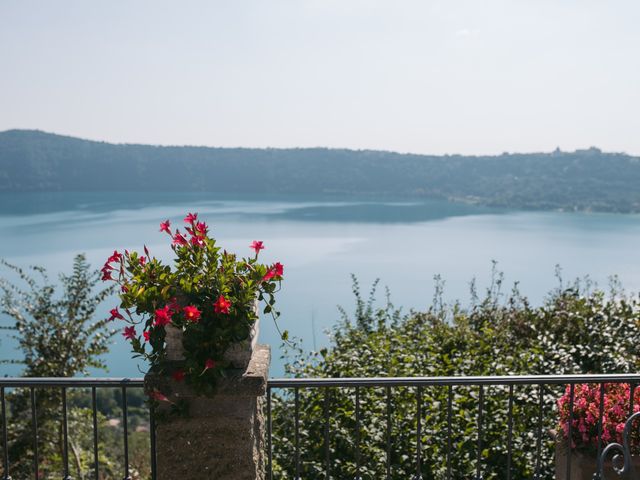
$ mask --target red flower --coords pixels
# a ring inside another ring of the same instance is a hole
[[[102,281],[110,280],[114,280],[112,276],[111,275],[111,271],[115,270],[116,269],[109,264],[107,262],[102,268],[101,270],[102,274]]]
[[[172,378],[177,382],[182,382],[184,379],[186,374],[185,374],[184,370],[180,369],[178,369],[172,373]]]
[[[142,256],[139,258],[139,262],[141,266],[145,265],[146,261],[146,258],[143,256]]]
[[[184,222],[189,224],[194,223],[197,219],[197,213],[193,214],[194,213],[188,213],[186,217],[184,218]]]
[[[150,331],[143,331],[143,336],[145,341],[148,342],[150,341]]]
[[[155,319],[154,326],[163,326],[171,323],[171,317],[173,313],[168,305],[161,309],[157,309],[155,312]]]
[[[116,251],[113,252],[113,253],[108,259],[106,263],[116,262],[120,262],[121,258],[122,258],[122,254],[121,254]]]
[[[173,314],[178,313],[182,310],[181,306],[178,304],[177,300],[174,296],[167,305]]]
[[[260,250],[264,249],[263,242],[261,241],[253,241],[251,245],[250,244],[250,248],[254,249],[255,253],[258,254]]]
[[[165,221],[160,223],[160,232],[166,232],[169,234],[171,234],[170,227],[170,221],[168,220]]]
[[[109,321],[112,321],[117,318],[117,319],[124,320],[124,317],[121,315],[116,306],[116,308],[110,310],[111,317],[110,315]]]
[[[102,281],[113,280],[115,279],[111,276],[111,272],[108,270],[103,269],[102,272],[103,274],[101,278]]]
[[[280,262],[276,262],[267,272],[262,279],[262,281],[267,281],[277,276],[280,277],[283,275],[283,266]]]
[[[282,276],[283,274],[283,266],[280,262],[276,262],[273,267],[273,268],[275,271],[275,275],[278,276]]]
[[[124,335],[125,339],[132,340],[135,338],[136,334],[135,328],[134,326],[124,327],[123,337]]]
[[[269,269],[265,275],[263,276],[262,281],[268,281],[272,279],[275,275],[275,271],[274,273],[273,269]]]
[[[217,313],[221,313],[228,314],[229,312],[229,307],[231,306],[231,302],[225,299],[223,295],[220,295],[218,299],[214,304],[214,311]]]
[[[204,240],[202,237],[196,236],[192,236],[190,241],[193,246],[203,247],[205,244]]]
[[[216,362],[212,359],[210,358],[205,361],[205,370],[211,369],[216,367]]]
[[[175,246],[184,246],[188,244],[187,240],[186,239],[182,234],[177,231],[173,238],[173,242],[171,243]]]
[[[207,232],[207,227],[206,223],[202,222],[197,222],[195,226],[195,230],[202,236],[205,236]]]
[[[171,403],[169,399],[163,394],[157,390],[152,390],[149,394],[150,397],[155,400],[160,401],[164,401],[169,402]]]
[[[183,308],[184,315],[185,313],[185,318],[190,321],[196,323],[199,321],[201,313],[195,306],[187,306]]]

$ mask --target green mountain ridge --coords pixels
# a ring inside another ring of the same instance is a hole
[[[204,191],[239,194],[290,194],[384,196],[444,199],[490,206],[525,209],[613,212],[640,212],[640,158],[621,153],[605,153],[596,148],[566,152],[504,154],[497,156],[428,155],[406,154],[384,151],[317,148],[264,149],[116,144],[81,139],[32,130],[9,130],[0,133],[0,192],[41,191]]]

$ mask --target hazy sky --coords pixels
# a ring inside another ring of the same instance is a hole
[[[636,0],[502,0],[438,1],[373,0],[137,1],[0,0],[0,129],[29,128],[115,142],[271,147],[320,146],[394,150],[424,153],[493,153],[595,147],[640,155],[640,3]]]

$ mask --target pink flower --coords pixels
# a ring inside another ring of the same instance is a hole
[[[190,241],[193,246],[202,247],[205,245],[204,239],[202,237],[196,236],[192,236],[190,240]]]
[[[251,245],[250,244],[250,248],[254,249],[255,253],[258,254],[260,250],[264,249],[263,242],[261,241],[253,241]]]
[[[145,341],[148,342],[150,341],[150,331],[145,330],[144,332],[143,330],[143,336]]]
[[[155,310],[155,319],[154,326],[163,326],[168,325],[171,321],[172,311],[168,305],[163,308]]]
[[[171,234],[170,225],[170,221],[168,220],[165,221],[160,223],[160,232],[166,232],[169,234]]]
[[[560,417],[559,427],[564,432],[564,436],[579,448],[583,448],[596,445],[598,441],[598,426],[602,418],[602,440],[605,445],[611,441],[621,440],[622,433],[630,407],[629,403],[630,391],[629,385],[613,383],[601,384],[594,383],[592,384],[575,384],[574,391],[573,414],[569,410],[570,391],[569,387],[558,401]],[[573,415],[572,438],[568,439],[569,419]],[[640,399],[634,396],[633,402],[634,410],[638,409]],[[604,390],[604,404],[600,403],[601,390]],[[600,412],[602,408],[602,417]]]
[[[217,313],[222,313],[227,314],[229,313],[229,309],[231,305],[231,302],[225,299],[223,295],[220,295],[218,299],[214,304],[214,311]]]
[[[146,262],[146,258],[143,256],[142,255],[139,259],[139,262],[141,266],[144,266]]]
[[[187,306],[183,308],[183,311],[186,319],[192,322],[196,323],[200,320],[201,312],[194,306]]]
[[[212,359],[210,358],[205,361],[205,370],[215,368],[216,366],[216,362]]]
[[[122,255],[116,251],[113,252],[113,253],[108,259],[106,263],[119,262],[121,261]]]
[[[116,307],[110,310],[110,316],[109,321],[112,321],[117,318],[117,319],[124,320],[124,317],[121,315]]]
[[[195,222],[197,219],[197,213],[193,214],[194,213],[188,213],[186,217],[184,218],[184,222],[187,223],[191,224]]]
[[[101,280],[104,281],[110,280],[114,280],[115,279],[111,276],[111,272],[108,270],[103,269],[102,272],[103,276],[102,274]]]
[[[178,304],[177,299],[174,297],[170,299],[170,301],[167,306],[173,314],[178,313],[182,310],[182,307]]]
[[[182,234],[177,231],[173,238],[173,242],[171,243],[175,246],[184,246],[188,244],[187,240],[186,239]]]
[[[196,232],[202,236],[205,236],[207,232],[207,227],[206,223],[202,222],[197,222],[195,226],[195,228]]]
[[[176,370],[172,373],[172,378],[177,382],[182,382],[184,379],[186,374],[185,374],[184,370],[180,369]]]
[[[283,274],[283,266],[280,262],[276,262],[273,267],[275,272],[275,275],[278,276],[282,276]]]
[[[149,396],[153,399],[157,401],[162,401],[169,402],[171,403],[169,399],[163,394],[157,390],[154,390],[149,393]]]
[[[277,277],[281,277],[283,274],[283,266],[280,262],[276,262],[267,272],[262,279],[262,281],[268,281],[277,276]]]
[[[275,271],[274,273],[273,269],[269,269],[262,279],[263,282],[271,280],[275,275]]]
[[[132,340],[136,337],[136,333],[135,328],[134,326],[130,326],[124,328],[123,336],[128,340]]]

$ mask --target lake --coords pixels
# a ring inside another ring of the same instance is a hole
[[[328,344],[327,332],[339,318],[338,305],[353,311],[352,274],[357,276],[365,294],[376,278],[380,278],[379,300],[384,302],[384,286],[390,289],[392,302],[406,310],[428,308],[433,297],[434,275],[440,274],[445,281],[445,299],[467,301],[470,280],[475,277],[479,288],[488,286],[493,259],[504,273],[508,289],[513,281],[518,281],[522,292],[536,304],[543,302],[546,294],[558,285],[555,276],[556,264],[561,265],[565,280],[587,275],[605,287],[609,276],[616,274],[628,290],[640,291],[640,253],[638,246],[640,215],[507,211],[434,201],[293,197],[220,197],[212,194],[148,193],[0,193],[0,256],[17,265],[45,265],[53,278],[57,272],[68,272],[74,255],[83,251],[97,269],[114,250],[141,249],[145,243],[154,255],[169,261],[172,254],[165,235],[158,232],[159,222],[168,218],[178,226],[187,212],[198,212],[200,218],[208,223],[220,246],[242,255],[250,255],[249,243],[261,239],[267,248],[260,253],[263,262],[279,261],[285,265],[284,280],[278,300],[280,327],[301,338],[306,349],[316,349]],[[136,363],[130,360],[128,347],[119,333],[107,358],[110,376],[141,376]],[[272,376],[283,375],[279,337],[271,319],[264,317],[261,324],[260,342],[272,345],[273,359]],[[14,356],[14,343],[3,334],[0,346],[3,359]],[[19,375],[20,367],[0,364],[0,375]],[[117,303],[115,298],[101,309],[102,316]],[[5,269],[0,275],[12,278]]]

